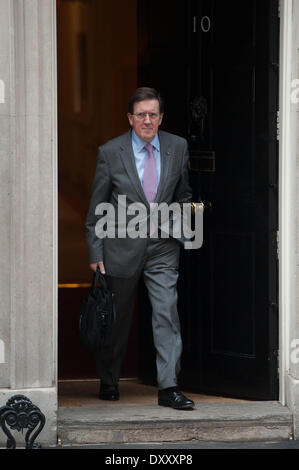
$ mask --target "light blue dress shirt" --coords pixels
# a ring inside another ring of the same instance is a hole
[[[145,148],[146,142],[136,135],[133,129],[131,134],[133,151],[137,170],[140,180],[142,186],[143,183],[143,178],[145,162],[148,156],[148,152]],[[158,134],[156,134],[153,140],[150,142],[153,146],[153,151],[156,163],[158,183],[159,184],[161,169],[160,143],[159,139]]]

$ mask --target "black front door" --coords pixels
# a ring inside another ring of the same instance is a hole
[[[162,92],[166,101],[165,129],[188,138],[190,151],[190,177],[194,201],[202,199],[205,203],[204,226],[204,242],[201,250],[182,251],[179,287],[179,308],[184,346],[181,381],[183,387],[207,393],[257,399],[278,399],[277,347],[278,343],[277,226],[278,155],[277,150],[278,68],[278,0],[205,0],[173,1],[139,0],[139,85],[154,86]],[[140,291],[140,335],[142,346],[140,350],[139,377],[145,381],[154,376],[154,358],[150,328],[150,309],[145,306],[144,290]]]

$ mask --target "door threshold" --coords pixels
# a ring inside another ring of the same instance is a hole
[[[97,406],[102,405],[111,407],[124,406],[140,406],[157,405],[157,387],[140,383],[137,378],[124,378],[119,381],[120,400],[111,402],[107,401],[99,400],[98,396],[99,388],[99,380],[95,379],[77,379],[59,380],[58,385],[58,407],[68,407]],[[245,402],[245,400],[201,394],[182,390],[182,392],[196,403],[222,403]]]
[[[210,441],[219,442],[279,441],[291,439],[293,431],[293,417],[288,408],[275,401],[251,401],[222,397],[211,396],[185,392],[195,403],[195,409],[183,411],[157,405],[157,387],[143,384],[136,379],[121,379],[119,384],[120,400],[115,402],[98,400],[99,380],[75,380],[59,381],[58,388],[58,430],[59,442],[61,446],[70,446],[126,444],[171,444],[188,442],[197,443]]]
[[[293,415],[288,409],[277,402],[245,402],[239,401],[229,402],[195,402],[195,409],[182,411],[154,404],[148,405],[107,405],[102,401],[98,400],[99,405],[67,406],[60,406],[58,410],[58,430],[59,442],[61,446],[103,445],[124,444],[181,444],[190,442],[194,444],[202,442],[254,442],[263,441],[274,442],[291,439],[293,431]]]

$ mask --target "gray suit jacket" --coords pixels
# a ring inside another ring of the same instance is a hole
[[[95,215],[96,206],[100,203],[108,202],[112,204],[117,214],[118,195],[126,195],[126,204],[143,203],[149,210],[149,205],[144,193],[137,171],[131,141],[131,130],[125,134],[110,141],[99,148],[90,204],[86,220],[86,237],[90,263],[104,261],[106,273],[112,276],[126,278],[132,277],[141,262],[146,248],[147,240],[143,238],[98,238],[95,232],[95,226],[100,216]],[[172,202],[187,203],[191,201],[191,191],[188,179],[188,151],[187,140],[163,131],[159,131],[161,162],[161,174],[155,202],[171,204]]]

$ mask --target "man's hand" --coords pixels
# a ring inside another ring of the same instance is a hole
[[[100,269],[100,271],[102,274],[106,274],[105,267],[104,268],[104,263],[102,261],[98,261],[100,262],[90,264],[90,268],[95,272],[98,265]]]

